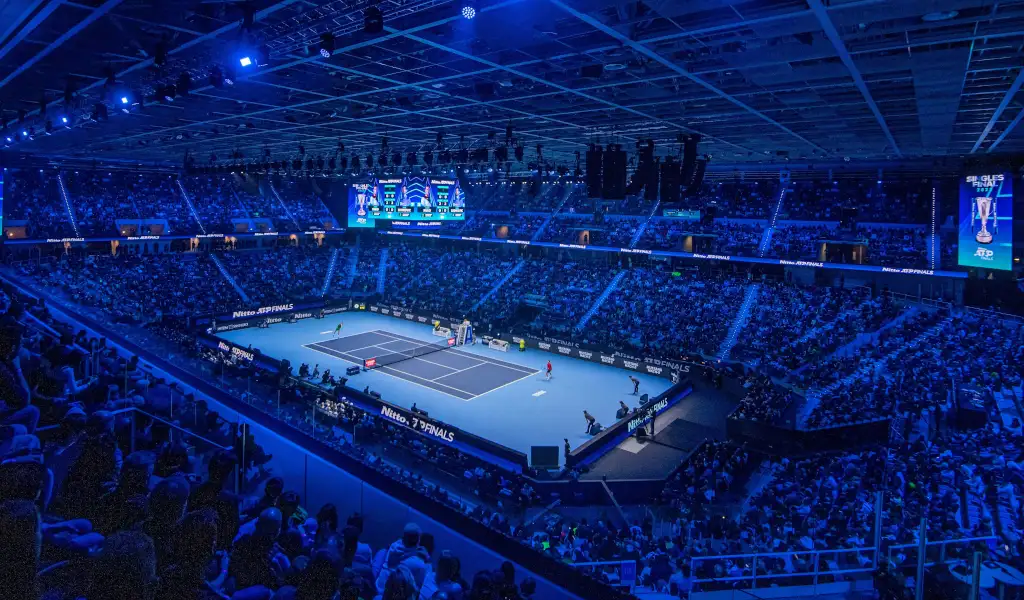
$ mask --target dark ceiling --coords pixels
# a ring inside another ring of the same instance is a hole
[[[8,136],[33,127],[33,139],[15,140],[10,149],[40,155],[179,164],[188,149],[200,164],[240,152],[249,160],[268,150],[278,160],[294,156],[300,144],[311,154],[331,155],[342,141],[348,152],[377,152],[385,135],[393,152],[432,149],[439,131],[453,147],[462,135],[471,149],[503,141],[509,123],[532,161],[540,144],[547,162],[567,164],[590,142],[657,140],[660,154],[674,153],[679,134],[701,133],[701,151],[727,163],[792,160],[886,160],[1015,152],[1024,147],[1022,45],[1024,41],[1024,1],[970,0],[658,0],[636,1],[531,0],[481,1],[473,21],[460,16],[461,0],[300,0],[236,2],[160,0],[25,0],[0,3],[0,97]],[[183,72],[191,77],[192,91],[169,102],[153,99],[156,91],[176,83]],[[384,33],[364,34],[364,10],[373,3],[384,13]],[[240,68],[237,58],[264,45],[269,52],[268,65]],[[335,34],[337,52],[324,59],[316,48],[323,32]],[[234,66],[234,85],[210,86],[209,75],[215,66],[229,79]],[[124,114],[120,97],[151,98]],[[98,101],[108,106],[109,120],[90,120]],[[74,92],[71,108],[63,105],[69,80]],[[167,53],[165,65],[154,65],[160,45]],[[51,136],[43,133],[47,118],[56,125]],[[116,84],[107,84],[107,70],[116,73]],[[59,125],[61,117],[70,116],[70,130]],[[45,119],[39,116],[41,99],[46,101]],[[254,23],[242,26],[247,11]]]

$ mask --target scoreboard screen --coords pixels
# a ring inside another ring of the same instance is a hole
[[[977,267],[996,270],[1012,270],[1014,182],[1012,173],[993,173],[965,176],[960,180],[958,238],[958,264],[967,267]]]
[[[425,224],[465,220],[465,194],[457,179],[446,179],[408,176],[400,178],[390,178],[352,184],[349,191],[348,216],[348,228],[375,227],[377,221],[395,222],[405,225]]]

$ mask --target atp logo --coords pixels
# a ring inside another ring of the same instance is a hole
[[[974,256],[983,260],[989,261],[993,260],[994,255],[994,251],[982,247],[978,247],[974,255]]]

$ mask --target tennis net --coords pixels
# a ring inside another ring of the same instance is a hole
[[[425,344],[406,350],[395,352],[391,352],[375,357],[369,358],[364,360],[364,368],[375,368],[395,364],[407,360],[423,356],[454,347],[456,342],[455,338],[447,338],[438,342]]]

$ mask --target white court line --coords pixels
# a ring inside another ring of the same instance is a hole
[[[499,366],[522,373],[532,374],[538,371],[528,372],[528,368],[496,359],[492,359],[487,357],[453,349],[459,356],[468,357],[494,365]],[[383,335],[392,337],[395,339],[402,339],[413,342],[423,342],[422,340],[418,340],[397,334],[378,330],[377,332]]]
[[[479,362],[481,363],[462,369],[455,370],[451,373],[446,374],[438,377],[431,381],[436,381],[440,379],[461,373],[468,370],[476,368],[483,365],[488,363]]]
[[[328,349],[317,348],[315,344],[308,344],[302,346],[311,349],[346,361],[361,366],[364,362],[361,360],[354,360],[353,358],[349,358],[342,352],[327,348]],[[353,357],[357,359],[359,357]]]
[[[320,335],[326,335],[334,333],[335,332],[328,330],[330,331],[323,331],[318,334]]]
[[[474,397],[481,397],[490,393],[508,386],[523,380],[527,378],[540,373],[541,371],[537,370],[524,376],[489,390],[480,394]]]
[[[383,366],[373,369],[385,375],[447,395],[465,401],[469,401],[473,399],[477,396],[467,391],[440,383],[435,382],[389,366]],[[345,356],[341,352],[330,349],[324,349],[318,348],[313,344],[303,346],[314,350],[346,361],[354,364],[362,366],[363,360],[354,360]],[[471,396],[468,398],[464,398],[409,379],[407,377],[421,380]],[[385,371],[385,369],[402,373],[408,377],[399,376]]]
[[[345,350],[340,350],[327,346],[322,342],[315,342],[305,346],[315,346],[324,345],[329,349],[336,352],[340,352],[349,353],[365,349],[380,347],[376,344],[373,345]]]

